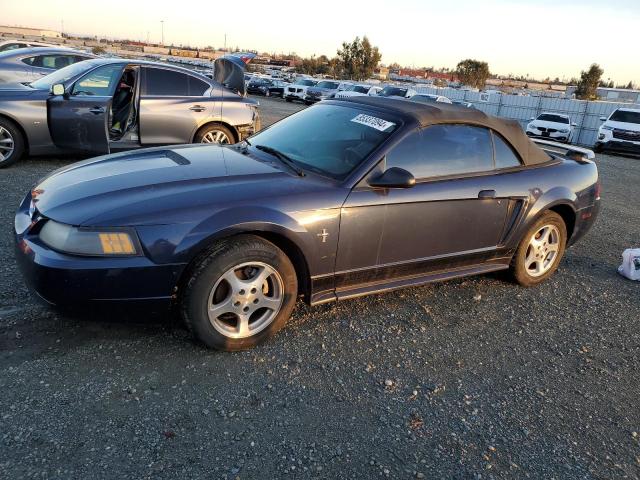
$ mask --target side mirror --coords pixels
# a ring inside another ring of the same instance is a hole
[[[573,127],[577,127],[577,123],[573,122],[575,123],[571,123],[572,128]]]
[[[380,188],[412,188],[415,184],[415,177],[408,171],[398,167],[391,167],[381,174],[369,180],[368,182],[370,186]]]
[[[529,117],[529,121],[531,121],[535,120],[535,117],[531,117],[530,119]]]
[[[58,96],[60,95],[64,95],[65,91],[64,85],[62,84],[54,84],[51,89],[52,94]]]
[[[607,121],[607,117],[603,117],[605,116],[601,117],[600,116],[600,121],[604,122]]]

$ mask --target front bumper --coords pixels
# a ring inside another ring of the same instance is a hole
[[[539,131],[533,130],[527,130],[526,135],[533,138],[537,138],[554,140],[558,140],[564,142],[568,142],[570,136],[570,132],[566,133],[560,132],[548,132],[544,133]]]
[[[598,151],[606,151],[622,153],[640,154],[640,142],[636,142],[620,140],[611,139],[607,141],[597,141],[594,148]]]
[[[119,304],[142,304],[155,308],[166,308],[170,306],[175,287],[186,265],[182,264],[156,264],[145,256],[127,257],[86,257],[63,254],[53,250],[40,242],[38,235],[29,233],[34,225],[30,220],[27,212],[19,210],[16,215],[14,232],[16,261],[28,287],[41,299],[50,304],[65,307],[81,307],[97,303],[114,305]]]

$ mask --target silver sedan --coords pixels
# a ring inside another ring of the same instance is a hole
[[[76,50],[64,48],[36,47],[34,48],[24,48],[9,50],[0,53],[0,85],[21,83],[34,81],[57,70],[81,61],[97,57],[95,55]]]
[[[0,168],[13,164],[24,155],[46,155],[72,151],[94,154],[100,154],[149,146],[190,143],[236,143],[260,129],[257,101],[245,98],[244,61],[241,57],[224,57],[216,60],[214,78],[210,79],[193,71],[166,64],[135,60],[99,58],[73,64],[29,84],[18,84],[0,90]]]

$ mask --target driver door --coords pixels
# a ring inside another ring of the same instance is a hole
[[[53,96],[48,100],[48,124],[54,144],[60,148],[96,153],[109,153],[109,137],[108,133],[111,114],[111,107],[115,90],[124,68],[123,64],[109,64],[96,68],[79,79],[65,91],[65,95]]]

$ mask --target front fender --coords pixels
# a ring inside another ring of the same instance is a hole
[[[307,262],[310,275],[329,273],[333,267],[337,245],[339,222],[339,209],[322,210],[322,214],[312,211],[284,213],[270,208],[253,206],[240,206],[219,211],[199,223],[168,225],[157,225],[138,227],[140,239],[152,260],[157,263],[188,263],[217,240],[242,233],[257,232],[265,232],[283,237],[298,247]]]

